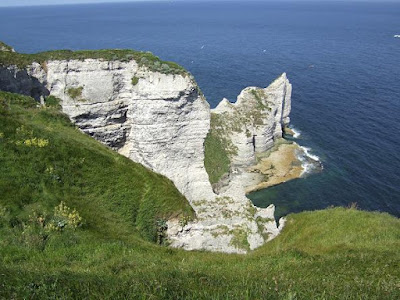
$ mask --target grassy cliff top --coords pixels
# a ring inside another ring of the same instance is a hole
[[[0,42],[0,51],[7,51],[12,52],[14,49],[10,46],[1,41]]]
[[[125,62],[134,60],[141,66],[145,66],[151,71],[169,74],[174,74],[187,75],[188,73],[184,68],[174,62],[164,61],[150,52],[145,52],[132,50],[110,49],[104,49],[102,50],[81,50],[77,51],[67,50],[58,50],[42,52],[34,54],[25,54],[7,51],[0,51],[0,65],[4,66],[15,65],[21,68],[24,68],[34,62],[43,63],[47,61],[60,60],[74,60],[97,59],[108,61],[121,61]],[[8,49],[12,49],[11,47],[0,41],[0,48]]]

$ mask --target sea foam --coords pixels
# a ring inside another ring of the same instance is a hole
[[[293,138],[299,138],[301,134],[301,131],[293,127],[290,127],[290,128],[293,132]]]
[[[310,153],[311,149],[311,148],[306,147],[302,146],[299,147],[304,151],[305,155],[315,161],[320,162],[320,158],[316,155]]]
[[[319,157],[316,155],[309,153],[313,150],[311,148],[300,146],[301,150],[299,156],[298,154],[298,158],[302,165],[302,169],[301,176],[311,173],[315,171],[321,170],[323,167]]]

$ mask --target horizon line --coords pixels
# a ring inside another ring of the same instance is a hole
[[[97,2],[93,2],[67,3],[53,3],[45,4],[47,3],[31,4],[16,4],[4,5],[0,4],[0,8],[13,8],[30,7],[53,6],[66,6],[85,5],[108,4],[118,4],[133,3],[137,3],[164,2],[162,3],[187,2],[199,3],[210,2],[214,3],[217,2],[240,2],[241,0],[184,0],[120,0],[116,2],[113,2],[109,0],[100,0]],[[331,3],[348,3],[352,2],[361,3],[398,3],[400,4],[399,0],[342,0],[323,0],[325,1],[317,0],[260,0],[248,0],[245,2],[291,2],[302,3],[308,2]]]

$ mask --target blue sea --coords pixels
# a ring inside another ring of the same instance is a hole
[[[361,209],[381,211],[400,216],[400,38],[394,38],[394,34],[400,34],[400,3],[320,2],[227,1],[217,2],[170,1],[166,2],[75,5],[10,8],[0,8],[0,39],[13,46],[20,52],[30,53],[52,49],[130,48],[151,51],[163,59],[177,62],[192,72],[213,108],[224,96],[233,101],[245,86],[266,86],[284,71],[293,85],[291,124],[302,134],[295,140],[301,145],[310,148],[310,153],[319,157],[324,167],[324,171],[249,195],[256,205],[265,207],[272,203],[276,204],[278,216],[299,211],[321,209],[331,206],[347,206],[355,202]]]

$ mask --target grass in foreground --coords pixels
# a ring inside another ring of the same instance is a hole
[[[400,299],[400,220],[387,214],[365,212],[354,209],[337,208],[290,215],[282,234],[270,243],[247,255],[232,255],[201,252],[188,252],[158,246],[143,239],[149,232],[154,239],[154,216],[164,216],[191,211],[186,202],[168,180],[118,155],[76,130],[63,115],[52,109],[37,109],[31,98],[0,93],[0,203],[3,208],[0,212],[0,299]],[[37,213],[57,226],[61,221],[53,209],[62,201],[71,208],[75,208],[82,218],[82,224],[75,228],[69,224],[62,229],[54,230],[47,228]]]
[[[120,299],[400,299],[399,242],[400,227],[399,220],[386,214],[370,213],[349,209],[336,208],[323,211],[310,212],[289,216],[289,221],[283,233],[275,240],[246,256],[196,252],[186,252],[134,241],[125,242],[118,239],[106,241],[81,234],[78,239],[62,244],[55,241],[41,251],[4,244],[0,248],[3,263],[0,267],[0,297],[8,298],[52,299],[57,298]]]

